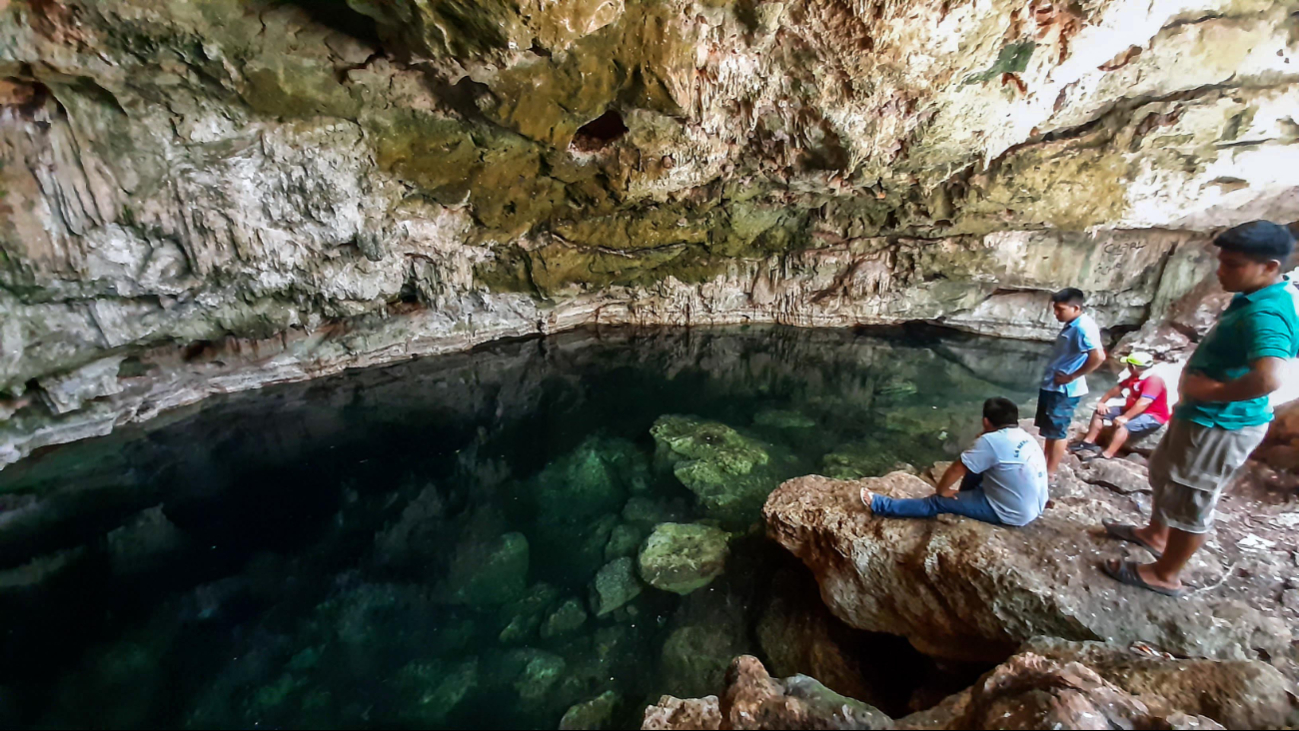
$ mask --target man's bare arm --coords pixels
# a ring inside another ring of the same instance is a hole
[[[1285,363],[1284,359],[1275,357],[1264,357],[1251,362],[1251,370],[1242,377],[1226,382],[1217,381],[1197,372],[1183,374],[1180,391],[1183,398],[1198,402],[1213,403],[1226,403],[1250,400],[1270,394],[1280,388],[1282,372]]]
[[[953,487],[959,484],[964,478],[969,471],[959,458],[949,466],[940,479],[937,488],[937,494],[944,497],[951,497],[955,495],[956,491]]]
[[[1056,384],[1063,385],[1083,377],[1099,368],[1106,361],[1106,355],[1103,348],[1099,347],[1088,352],[1087,360],[1080,368],[1070,374],[1056,373],[1054,380]]]

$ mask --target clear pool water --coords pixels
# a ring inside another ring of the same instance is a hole
[[[726,664],[735,654],[780,655],[782,636],[773,601],[817,612],[815,592],[798,565],[762,536],[761,499],[783,479],[811,472],[853,478],[949,458],[977,432],[982,399],[1002,394],[1030,407],[1045,346],[913,331],[884,333],[751,327],[687,331],[577,331],[219,399],[104,438],[50,450],[0,473],[0,725],[31,727],[333,727],[555,728],[571,706],[567,724],[636,727],[644,706],[664,694],[687,696],[717,692]],[[730,549],[723,572],[704,587],[683,595],[644,585],[638,553],[654,527],[668,522],[704,525],[726,533]],[[905,695],[923,681],[893,669],[873,681]]]

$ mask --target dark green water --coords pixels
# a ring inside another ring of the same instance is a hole
[[[646,332],[581,331],[225,398],[106,438],[50,450],[0,473],[0,726],[55,726],[555,728],[570,705],[608,695],[599,723],[632,728],[659,694],[690,696],[718,692],[725,665],[736,653],[779,654],[782,635],[772,602],[818,611],[814,589],[796,564],[761,535],[760,500],[784,478],[810,473],[854,478],[949,458],[976,433],[981,400],[996,394],[1030,405],[1045,346],[920,332],[882,334],[755,328]],[[660,522],[705,523],[731,533],[726,572],[703,588],[681,597],[622,576],[618,589],[633,599],[598,618],[591,587],[597,571],[624,556],[635,567],[639,545]],[[905,699],[931,669],[892,667],[872,681]]]

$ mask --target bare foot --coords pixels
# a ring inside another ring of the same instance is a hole
[[[863,487],[860,491],[860,499],[868,511],[872,512],[872,504],[873,494]]]

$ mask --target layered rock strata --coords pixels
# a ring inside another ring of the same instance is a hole
[[[1292,629],[1299,614],[1284,601],[1298,558],[1292,551],[1299,522],[1291,504],[1247,476],[1220,504],[1215,536],[1194,559],[1185,578],[1197,589],[1178,601],[1116,583],[1099,571],[1101,560],[1133,553],[1147,561],[1144,551],[1108,538],[1100,528],[1103,518],[1141,523],[1149,509],[1149,497],[1138,480],[1117,479],[1108,472],[1065,465],[1044,516],[1023,529],[1008,529],[947,515],[931,521],[875,518],[864,509],[857,494],[862,487],[897,498],[932,495],[933,486],[906,472],[858,481],[839,481],[813,475],[789,481],[772,494],[765,509],[770,534],[813,570],[829,610],[853,628],[904,635],[922,652],[941,658],[998,660],[1024,641],[1038,635],[1126,644],[1143,640],[1180,656],[1226,659],[1267,658],[1293,673]]]
[[[1180,0],[1141,6],[1113,0],[1093,4],[893,2],[631,0],[455,4],[245,0],[9,0],[0,5],[0,390],[7,433],[0,462],[206,396],[586,323],[708,323],[766,321],[828,326],[929,319],[976,331],[1034,338],[1050,334],[1043,293],[1070,283],[1095,292],[1102,325],[1136,327],[1193,284],[1205,231],[1250,218],[1299,219],[1293,126],[1288,117],[1299,72],[1287,23],[1295,3]]]

